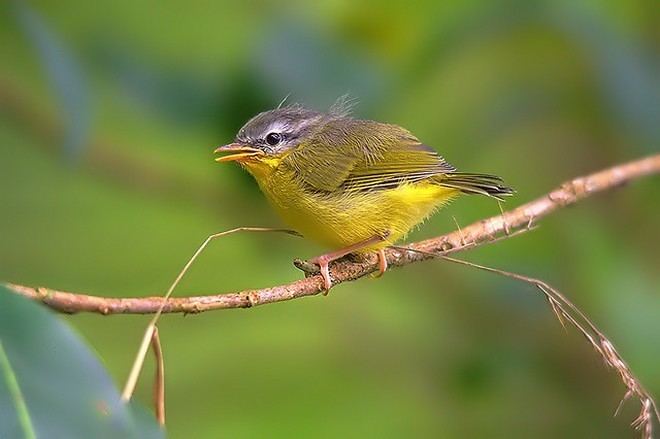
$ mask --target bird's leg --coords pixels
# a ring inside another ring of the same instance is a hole
[[[388,234],[383,235],[376,235],[371,238],[367,239],[338,250],[318,256],[309,260],[310,262],[318,265],[324,281],[325,294],[326,296],[332,286],[329,267],[329,263],[341,258],[355,251],[381,242],[386,238]],[[387,269],[387,262],[385,258],[384,251],[380,250],[378,253],[379,259],[379,269],[381,274]]]

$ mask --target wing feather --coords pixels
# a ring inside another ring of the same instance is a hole
[[[408,131],[398,126],[369,121],[341,118],[328,123],[318,132],[311,136],[313,140],[291,152],[285,159],[285,163],[296,171],[305,183],[318,190],[331,192],[341,188],[348,190],[366,190],[387,188],[410,182],[415,182],[439,175],[454,172],[455,168],[449,164],[431,148],[420,143],[418,139]]]

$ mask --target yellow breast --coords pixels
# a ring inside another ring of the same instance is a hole
[[[426,181],[404,185],[391,189],[384,189],[369,191],[351,191],[341,190],[334,193],[312,192],[303,188],[291,171],[277,171],[260,166],[247,169],[253,174],[270,203],[286,223],[305,237],[331,249],[341,248],[377,236],[388,236],[384,242],[364,249],[363,252],[369,252],[393,243],[404,237],[413,227],[422,222],[439,207],[457,195],[458,191]]]

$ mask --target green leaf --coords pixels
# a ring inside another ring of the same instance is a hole
[[[30,438],[34,437],[63,438],[93,437],[98,438],[161,438],[165,435],[152,417],[133,404],[124,404],[110,377],[98,359],[71,329],[50,311],[41,306],[0,287],[0,438]]]

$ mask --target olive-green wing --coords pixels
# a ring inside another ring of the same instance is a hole
[[[346,189],[365,190],[393,187],[402,183],[417,181],[441,174],[453,172],[455,169],[433,150],[422,144],[409,132],[401,127],[370,121],[347,119],[340,119],[329,123],[312,136],[313,140],[291,152],[284,161],[289,166],[294,169],[303,181],[318,190],[331,192],[341,187]]]

